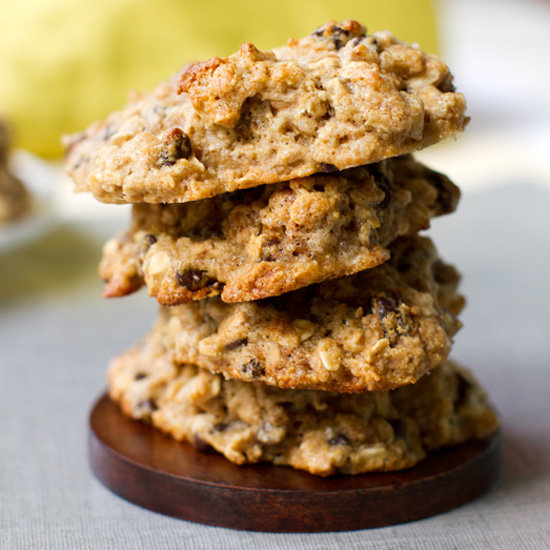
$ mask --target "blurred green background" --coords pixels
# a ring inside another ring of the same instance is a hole
[[[45,157],[57,157],[62,153],[59,141],[62,134],[82,130],[93,120],[102,118],[125,103],[130,89],[150,90],[158,81],[178,71],[186,62],[231,54],[245,41],[252,42],[262,50],[285,44],[287,38],[304,36],[329,19],[357,19],[371,31],[389,29],[399,38],[408,42],[418,42],[425,51],[437,52],[436,18],[433,0],[395,0],[382,2],[373,0],[349,0],[253,2],[249,0],[211,0],[204,2],[177,0],[0,0],[0,109],[0,113],[9,119],[14,131],[15,145]]]

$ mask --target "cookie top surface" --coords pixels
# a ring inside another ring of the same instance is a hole
[[[224,302],[241,302],[274,296],[329,279],[337,278],[379,265],[389,258],[388,245],[399,235],[413,234],[429,226],[430,217],[454,211],[460,192],[446,177],[418,163],[411,156],[403,156],[362,167],[229,193],[193,203],[166,205],[134,204],[131,231],[107,242],[100,268],[100,275],[106,282],[104,296],[121,296],[134,291],[144,284],[162,305],[175,305],[220,294]]]
[[[287,46],[271,51],[260,51],[251,44],[244,44],[237,53],[222,59],[216,58],[186,67],[180,77],[161,83],[151,94],[137,94],[125,108],[79,134],[65,138],[67,168],[79,191],[90,191],[101,201],[118,203],[129,202],[172,203],[198,200],[226,192],[310,175],[314,173],[357,166],[414,151],[460,132],[466,124],[464,96],[455,92],[448,67],[440,60],[396,39],[389,32],[377,32],[371,35],[356,21],[330,22],[303,39],[290,39]]]
[[[191,363],[236,379],[259,382],[286,388],[351,392],[387,390],[413,383],[445,359],[450,351],[453,335],[461,326],[456,316],[462,308],[463,300],[456,290],[460,276],[452,267],[440,261],[430,239],[404,236],[390,246],[391,259],[378,267],[264,300],[227,304],[216,297],[163,309],[154,329],[161,335],[166,349],[173,353],[178,361]]]
[[[286,390],[263,385],[225,379],[192,365],[177,363],[163,348],[162,343],[151,333],[142,344],[112,361],[109,371],[109,389],[111,397],[119,403],[126,414],[151,423],[176,439],[189,441],[200,450],[215,449],[237,464],[265,462],[291,466],[324,476],[336,473],[355,474],[370,471],[386,471],[410,467],[423,458],[428,451],[486,435],[496,429],[498,422],[487,402],[483,391],[469,373],[449,361],[438,367],[416,384],[390,392],[374,392],[351,395],[314,391]]]

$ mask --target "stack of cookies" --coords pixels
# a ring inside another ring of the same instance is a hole
[[[126,413],[200,449],[214,449],[236,463],[273,462],[322,475],[403,469],[415,464],[433,450],[490,434],[498,423],[481,389],[469,373],[447,359],[464,302],[457,290],[459,273],[440,259],[432,241],[417,234],[428,227],[431,218],[454,211],[460,192],[449,179],[417,162],[410,153],[461,132],[466,122],[464,97],[454,91],[451,73],[442,61],[381,31],[370,35],[358,22],[328,23],[307,36],[270,52],[245,43],[235,55],[186,66],[181,75],[158,86],[150,95],[135,95],[127,107],[66,141],[68,170],[80,191],[90,191],[102,202],[134,204],[130,230],[106,243],[100,269],[106,296],[124,296],[145,285],[162,306],[152,330],[136,347],[112,361],[109,372],[110,395]]]

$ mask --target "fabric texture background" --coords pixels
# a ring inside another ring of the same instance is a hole
[[[550,548],[550,361],[548,351],[550,329],[548,275],[550,268],[550,192],[533,186],[514,184],[493,190],[467,194],[455,215],[435,221],[430,232],[443,258],[455,264],[464,275],[462,288],[469,301],[463,316],[464,327],[457,337],[452,357],[471,367],[485,386],[502,417],[503,433],[501,478],[493,489],[476,501],[443,515],[412,523],[380,529],[341,533],[307,534],[264,534],[209,527],[164,517],[139,508],[115,496],[93,478],[87,462],[87,422],[90,406],[104,389],[105,367],[110,357],[126,349],[147,331],[156,313],[156,304],[144,293],[121,300],[100,300],[101,285],[94,274],[101,241],[117,230],[113,227],[63,227],[31,248],[0,258],[0,547],[8,549],[158,549],[162,548],[225,549],[259,548],[266,549],[426,549]]]

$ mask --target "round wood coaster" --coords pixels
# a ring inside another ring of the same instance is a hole
[[[216,453],[202,453],[185,443],[177,442],[153,428],[124,416],[105,394],[95,405],[90,416],[90,462],[96,477],[108,488],[123,498],[142,507],[171,516],[210,525],[239,529],[274,532],[311,532],[352,530],[385,526],[425,518],[457,507],[475,498],[487,489],[497,478],[500,436],[498,432],[486,440],[472,442],[434,453],[413,468],[406,471],[320,478],[288,467],[265,465],[238,466]]]

